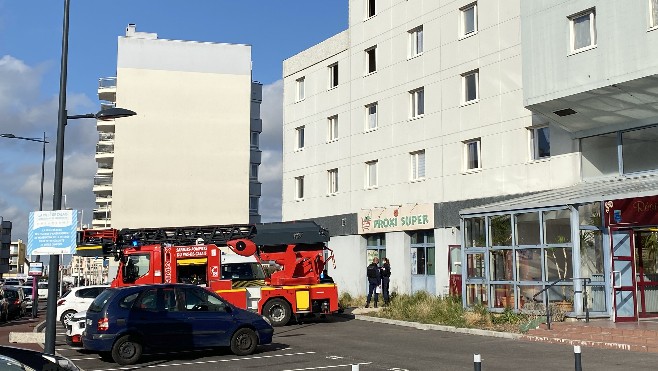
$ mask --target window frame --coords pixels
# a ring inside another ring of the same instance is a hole
[[[376,0],[366,0],[365,5],[366,6],[365,13],[365,20],[369,19],[373,17],[377,14],[376,11]]]
[[[378,160],[373,160],[365,162],[365,189],[372,189],[378,187]]]
[[[481,138],[475,138],[463,142],[464,144],[464,172],[473,172],[478,171],[482,169],[481,144]],[[476,144],[476,149],[475,153],[477,157],[477,167],[469,167],[471,162],[470,156],[470,152],[469,147],[472,144]]]
[[[298,176],[296,177],[295,178],[295,200],[303,200],[305,195],[304,194],[304,176]]]
[[[328,91],[337,87],[339,83],[339,66],[338,62],[337,62],[328,66],[329,76],[329,82]]]
[[[250,146],[252,149],[256,149],[259,148],[259,137],[260,133],[257,131],[253,131],[251,132],[250,141]]]
[[[338,140],[339,136],[338,135],[338,127],[339,123],[338,120],[338,116],[337,114],[327,118],[328,127],[327,130],[327,142],[332,142]]]
[[[656,0],[649,0],[649,30],[651,30],[658,29],[658,1]]]
[[[410,170],[410,181],[414,182],[424,180],[426,176],[426,152],[423,148],[423,150],[415,151],[410,153],[410,159],[411,163]],[[422,161],[419,160],[422,156]],[[421,169],[423,174],[421,176]],[[421,168],[420,164],[422,165],[422,169]]]
[[[544,125],[536,126],[528,128],[530,137],[530,157],[531,161],[536,161],[543,160],[547,159],[551,157],[550,150],[550,129],[548,124]],[[549,154],[544,156],[540,156],[539,143],[539,137],[538,132],[545,129],[548,130],[548,134],[546,137],[548,141],[548,148]]]
[[[460,8],[460,39],[469,37],[478,33],[478,20],[477,1],[476,1]],[[473,30],[467,33],[466,26],[467,22],[466,21],[467,11],[473,8]]]
[[[305,76],[301,76],[303,77],[296,79],[296,102],[300,102],[304,100],[305,100]]]
[[[409,41],[410,45],[409,50],[409,59],[417,57],[423,54],[424,50],[424,34],[423,29],[424,31],[423,25],[414,28],[408,31],[409,35]]]
[[[378,102],[374,102],[369,104],[365,105],[365,131],[368,132],[376,130],[378,127]],[[374,118],[374,124],[371,128],[370,122],[371,122],[370,118],[371,118],[372,115]],[[370,111],[371,108],[374,108],[374,114],[371,114]]]
[[[253,180],[258,179],[258,172],[259,164],[257,163],[250,163],[250,169],[249,178]]]
[[[424,116],[425,112],[424,111],[425,107],[424,92],[424,87],[420,87],[409,92],[410,96],[410,118],[413,119],[419,118]]]
[[[303,126],[296,127],[295,130],[295,151],[300,151],[304,149],[305,147],[305,125],[301,125]]]
[[[592,49],[597,47],[596,17],[596,12],[595,8],[592,8],[576,13],[568,17],[570,30],[570,48],[571,54],[573,54]],[[584,17],[589,16],[589,30],[590,44],[582,47],[576,48],[576,20]]]
[[[462,105],[466,105],[475,103],[479,101],[479,69],[475,69],[464,73],[461,75],[462,79]],[[474,98],[469,100],[468,97],[470,91],[468,88],[468,79],[470,76],[474,76],[475,85],[474,83],[475,91]]]
[[[338,168],[333,168],[335,169],[331,169],[327,170],[328,182],[327,194],[329,195],[333,195],[337,194],[339,189],[338,178],[339,173],[338,172]]]
[[[259,209],[259,201],[260,197],[256,196],[250,196],[249,201],[249,211],[252,212],[257,213]]]
[[[371,47],[364,50],[365,54],[365,74],[366,76],[377,72],[377,45]]]

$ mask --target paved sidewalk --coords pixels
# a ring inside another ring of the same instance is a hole
[[[31,318],[31,313],[20,319],[13,319],[4,323],[0,323],[0,345],[30,349],[38,351],[43,351],[43,344],[34,343],[16,342],[10,342],[10,333],[13,333],[13,337],[17,337],[16,335],[20,333],[27,333],[31,335],[24,336],[18,336],[19,338],[24,337],[33,337],[32,333],[35,333],[37,328],[41,329],[45,322],[46,312],[40,308],[37,318]]]

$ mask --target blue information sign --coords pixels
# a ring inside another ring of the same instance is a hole
[[[75,254],[76,248],[77,220],[77,210],[58,210],[54,211],[40,211],[30,212],[29,219],[28,243],[27,252],[28,255],[50,255]]]

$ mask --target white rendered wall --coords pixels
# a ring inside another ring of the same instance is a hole
[[[248,223],[249,219],[249,167],[250,145],[251,55],[250,46],[143,39],[127,37],[119,39],[117,74],[117,106],[131,109],[137,112],[137,116],[116,120],[112,224],[116,228]]]
[[[283,221],[358,212],[362,209],[400,204],[452,201],[537,191],[572,185],[579,180],[578,152],[574,141],[559,126],[551,127],[552,158],[531,162],[528,126],[549,121],[534,116],[523,105],[520,0],[479,1],[478,33],[464,39],[459,38],[460,9],[472,1],[425,1],[420,8],[417,1],[377,1],[378,14],[364,22],[365,2],[350,1],[350,29],[336,37],[347,34],[349,44],[338,43],[333,38],[284,61],[284,136]],[[462,105],[462,74],[479,68],[479,101],[473,104]],[[464,166],[464,141],[481,138],[482,169],[466,173]],[[422,118],[409,119],[409,91],[420,87],[425,88],[425,113]],[[408,60],[408,31],[420,25],[424,28],[424,54]],[[410,152],[425,149],[426,178],[417,182],[410,181]],[[365,190],[365,161],[379,160],[378,188]],[[365,105],[378,101],[378,130],[365,132]],[[339,115],[339,140],[330,143],[326,141],[326,119],[335,114]],[[365,76],[365,49],[377,45],[377,72]],[[327,197],[327,169],[339,168],[339,192]],[[338,60],[341,80],[337,88],[328,91],[328,66]],[[305,148],[295,152],[295,128],[305,126]],[[295,179],[304,175],[305,194],[303,200],[295,200]],[[296,103],[296,80],[305,77],[306,99]]]

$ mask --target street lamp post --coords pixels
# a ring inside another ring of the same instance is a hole
[[[44,131],[43,136],[43,140],[36,138],[21,137],[13,134],[0,134],[0,137],[38,142],[42,143],[42,154],[41,173],[40,192],[39,211],[43,211],[43,193],[44,185],[45,163],[45,145],[49,143],[46,139],[46,134]],[[38,311],[38,296],[37,291],[38,287],[37,284],[38,276],[33,278],[32,290],[32,299],[33,303],[32,310],[32,318],[36,318]],[[40,256],[36,255],[35,261],[40,262]]]
[[[67,116],[66,99],[69,21],[69,10],[70,0],[64,0],[64,8],[61,65],[60,72],[60,81],[56,154],[54,185],[53,210],[62,210],[63,170],[65,127],[68,119],[94,118],[98,120],[108,120],[136,115],[133,111],[121,108],[111,108],[102,110],[95,114],[88,114]],[[56,316],[56,306],[58,286],[58,276],[60,260],[58,254],[50,255],[49,267],[48,286],[45,349],[46,354],[55,354]]]

